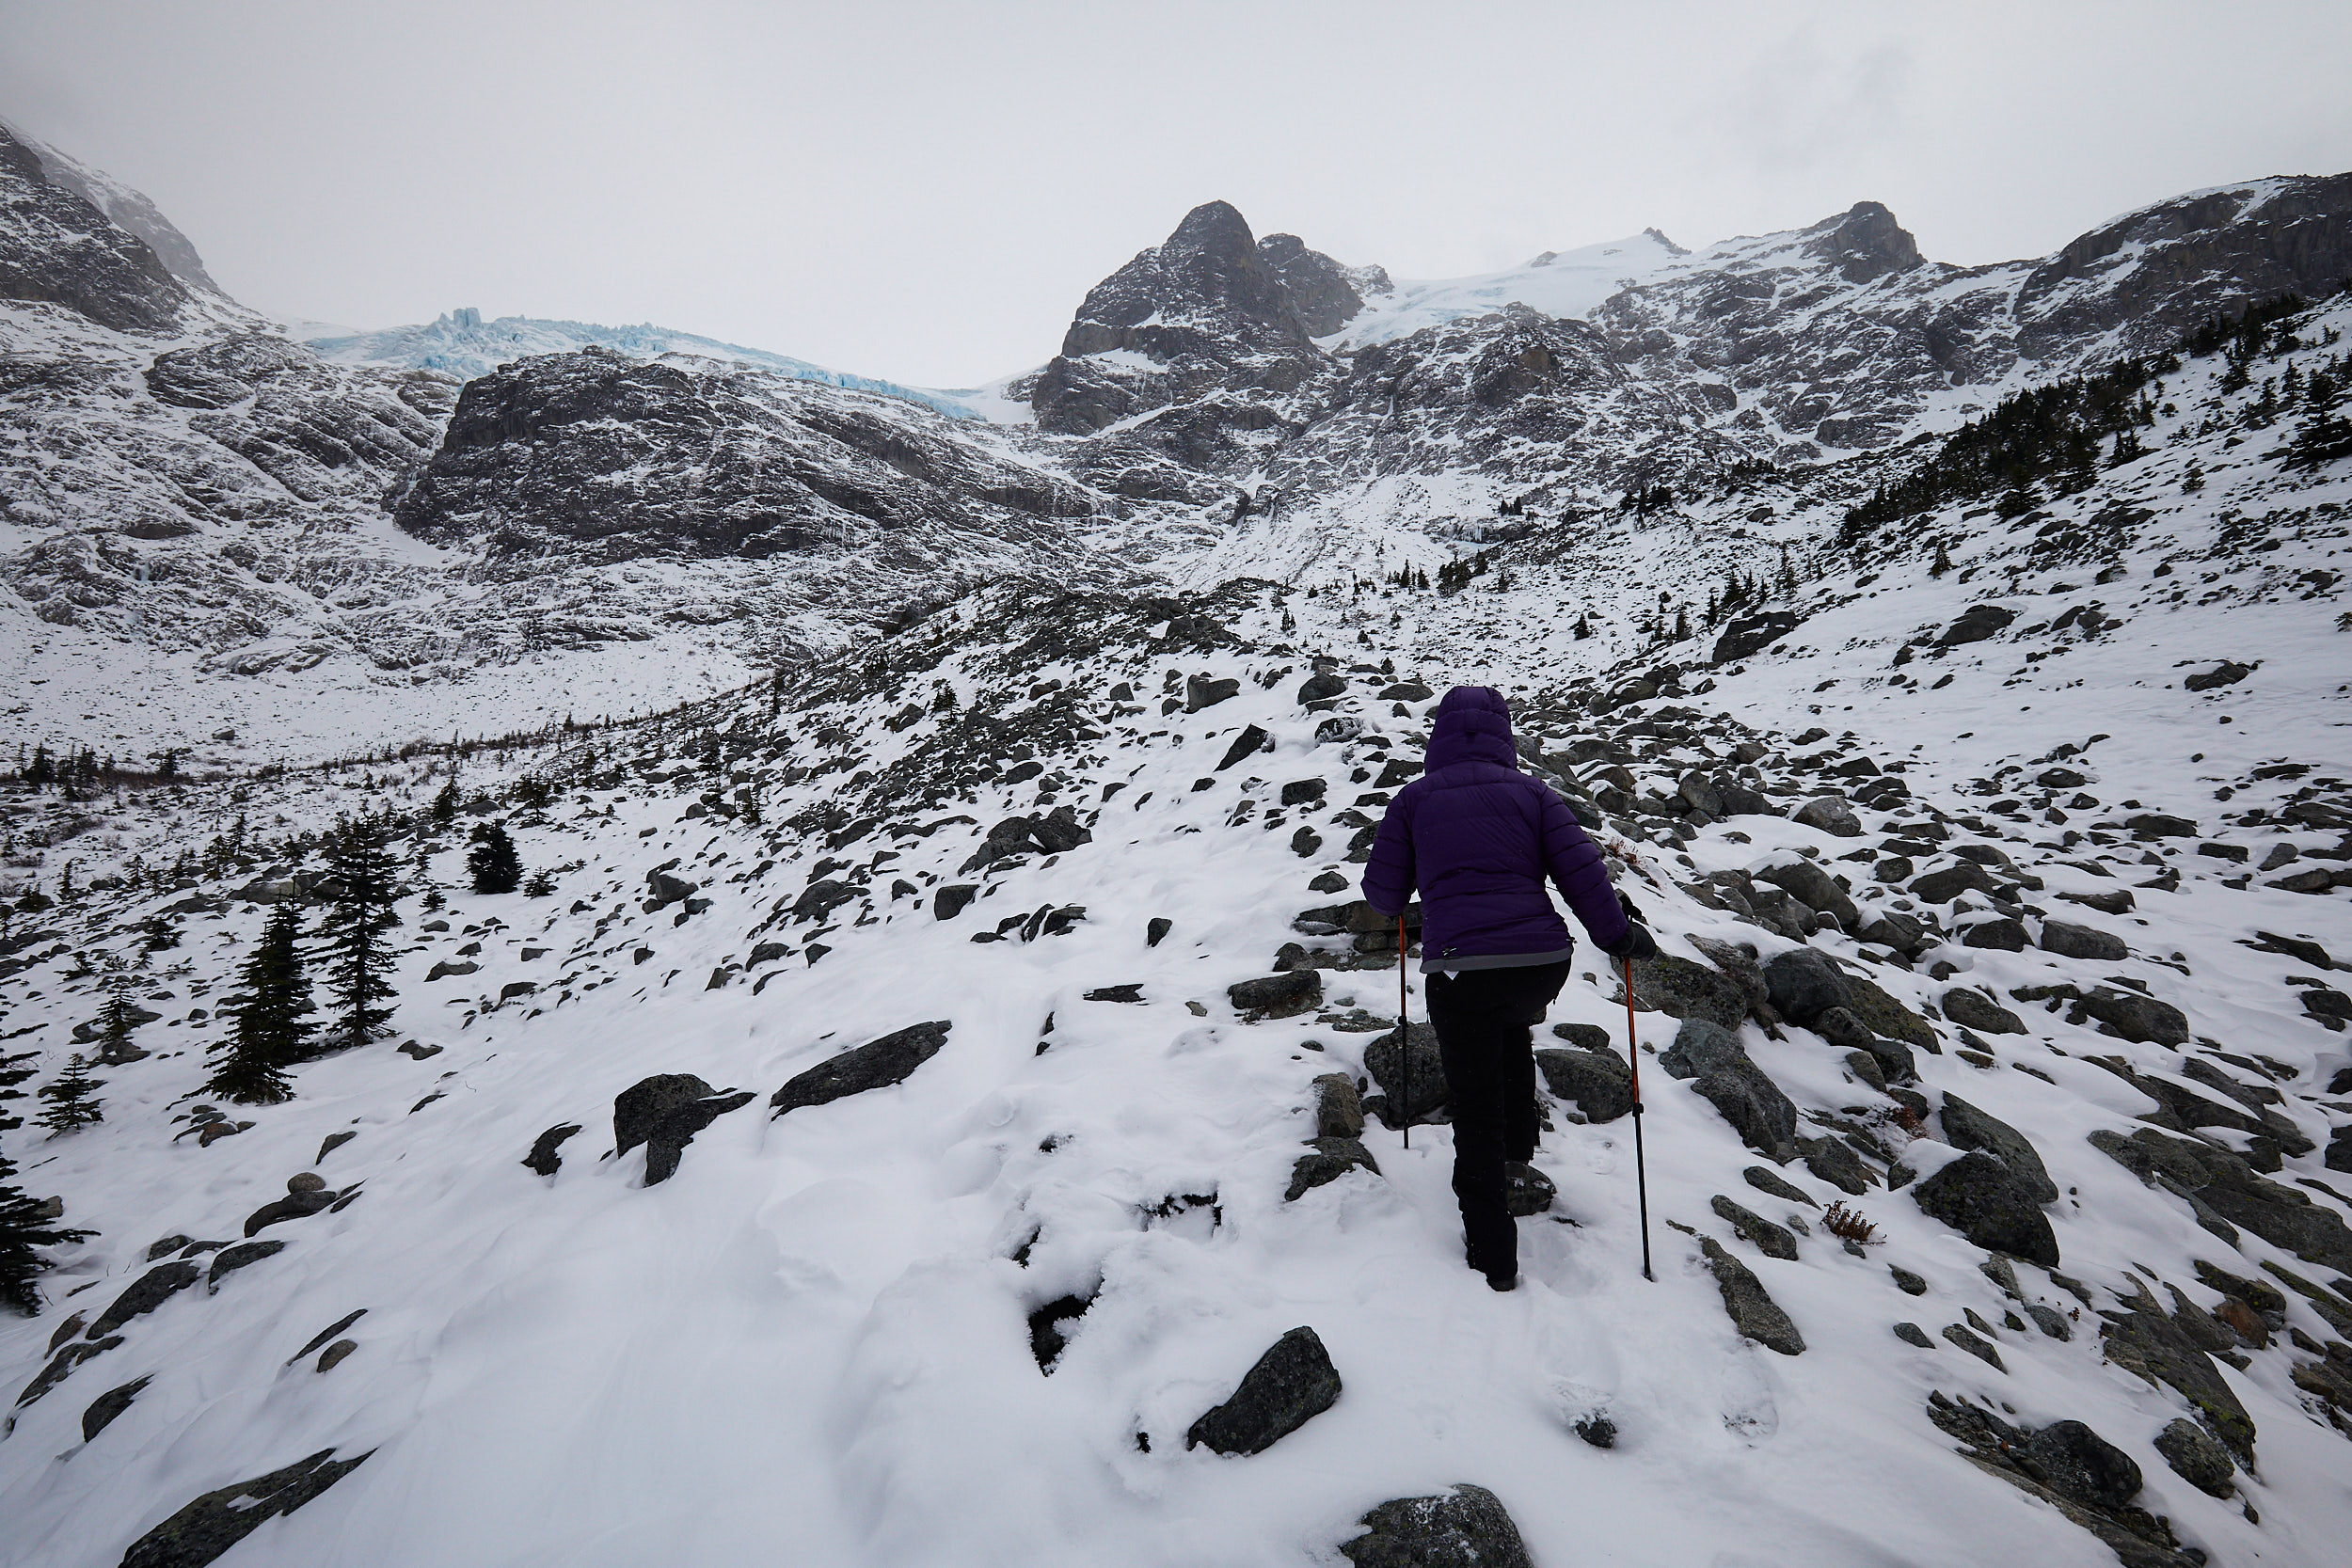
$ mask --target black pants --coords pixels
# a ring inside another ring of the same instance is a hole
[[[1466,971],[1454,975],[1432,974],[1426,983],[1427,1006],[1446,1076],[1455,1151],[1453,1185],[1463,1219],[1470,1266],[1485,1275],[1508,1278],[1517,1273],[1517,1226],[1507,1208],[1507,1163],[1530,1161],[1536,1148],[1538,1127],[1532,1031],[1565,983],[1572,965],[1564,961],[1541,966]]]

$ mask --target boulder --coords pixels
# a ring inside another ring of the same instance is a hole
[[[2206,1426],[2241,1463],[2251,1465],[2257,1434],[2256,1424],[2213,1362],[2143,1290],[2133,1300],[2129,1310],[2106,1314],[2100,1336],[2109,1360],[2154,1386],[2160,1383],[2173,1387],[2200,1413]]]
[[[1499,1499],[1483,1486],[1456,1483],[1448,1494],[1386,1501],[1360,1517],[1359,1524],[1366,1532],[1340,1544],[1338,1550],[1356,1568],[1533,1568],[1533,1563],[1513,1521]]]
[[[612,1116],[616,1156],[624,1155],[649,1139],[662,1116],[678,1105],[701,1101],[717,1092],[698,1076],[691,1074],[655,1074],[643,1079],[615,1097]]]
[[[1361,1169],[1376,1176],[1380,1174],[1376,1162],[1358,1136],[1324,1136],[1311,1140],[1311,1152],[1299,1156],[1295,1162],[1284,1201],[1295,1201],[1309,1191],[1335,1180],[1351,1170]]]
[[[1527,1163],[1513,1163],[1507,1167],[1506,1212],[1515,1217],[1528,1217],[1547,1212],[1553,1206],[1557,1196],[1556,1185],[1540,1170]]]
[[[1352,1076],[1343,1070],[1318,1075],[1314,1080],[1317,1138],[1353,1139],[1360,1136],[1364,1124],[1364,1114],[1356,1082]]]
[[[1221,759],[1216,766],[1216,771],[1225,771],[1240,762],[1270,747],[1270,736],[1263,727],[1253,723],[1246,726],[1234,738]]]
[[[260,1261],[283,1250],[286,1245],[284,1242],[273,1239],[240,1243],[224,1248],[215,1254],[207,1275],[207,1293],[216,1292],[223,1277],[239,1269]]]
[[[2081,1012],[2109,1026],[2121,1037],[2133,1042],[2180,1046],[2190,1038],[2186,1018],[2178,1008],[2137,991],[2102,986],[2080,997],[2075,1004]]]
[[[1230,699],[1238,693],[1240,683],[1237,678],[1213,678],[1201,673],[1188,676],[1185,685],[1185,712],[1194,713]]]
[[[2061,1259],[2053,1229],[2039,1205],[2033,1186],[1999,1160],[1982,1152],[1968,1152],[1913,1186],[1915,1199],[1924,1212],[1962,1232],[1973,1244],[2054,1268]]]
[[[1762,1069],[1743,1056],[1740,1061],[1701,1074],[1692,1085],[1693,1090],[1708,1101],[1740,1135],[1745,1145],[1780,1164],[1795,1157],[1794,1136],[1797,1118],[1794,1106]]]
[[[2136,1462],[2080,1420],[2064,1419],[2039,1430],[2029,1437],[2018,1458],[2022,1467],[2050,1489],[2081,1503],[2106,1509],[2121,1509],[2140,1492],[2144,1480]]]
[[[1957,646],[1987,640],[1996,635],[2015,620],[2015,611],[1993,603],[1979,603],[1970,606],[1937,637],[1938,643],[1945,646]]]
[[[580,1124],[559,1123],[542,1132],[521,1163],[540,1176],[554,1176],[561,1167],[560,1145],[583,1130]]]
[[[1348,688],[1343,676],[1328,672],[1322,672],[1310,676],[1298,689],[1295,699],[1301,706],[1310,706],[1318,703],[1326,703],[1343,696]]]
[[[2153,1445],[2173,1472],[2210,1496],[2226,1498],[2234,1491],[2234,1466],[2227,1449],[2193,1419],[2175,1417],[2153,1440]]]
[[[1941,1011],[1955,1024],[1985,1034],[2027,1034],[2027,1028],[2020,1018],[1976,990],[1955,987],[1946,991],[1940,999]]]
[[[1702,1238],[1701,1250],[1716,1280],[1727,1313],[1739,1334],[1784,1355],[1798,1355],[1806,1348],[1801,1334],[1787,1313],[1774,1303],[1753,1273],[1730,1255],[1712,1238]]]
[[[137,1395],[151,1380],[152,1374],[147,1374],[102,1394],[83,1413],[81,1423],[85,1444],[94,1441],[99,1433],[128,1409]]]
[[[1731,1225],[1738,1235],[1769,1256],[1793,1261],[1799,1255],[1794,1235],[1786,1227],[1765,1219],[1723,1195],[1716,1195],[1709,1205],[1717,1215]]]
[[[1756,874],[1757,879],[1781,887],[1815,911],[1836,917],[1841,931],[1855,932],[1863,923],[1860,911],[1851,895],[1833,877],[1811,860],[1800,860],[1788,864],[1772,867]]]
[[[1851,1006],[1855,994],[1846,975],[1829,957],[1814,949],[1802,946],[1780,954],[1763,966],[1762,973],[1773,1007],[1787,1020],[1807,1027],[1831,1007]]]
[[[202,1276],[203,1264],[194,1259],[179,1259],[151,1268],[119,1296],[84,1332],[86,1340],[98,1341],[133,1318],[151,1312],[172,1295],[194,1285]]]
[[[1837,796],[1823,795],[1807,801],[1791,814],[1791,820],[1835,836],[1849,838],[1861,836],[1865,831],[1861,822],[1849,801]]]
[[[1626,1063],[1613,1052],[1549,1048],[1534,1052],[1535,1063],[1549,1090],[1555,1096],[1575,1104],[1589,1123],[1606,1123],[1626,1115],[1632,1106],[1631,1074]]]
[[[281,1469],[199,1496],[133,1543],[123,1555],[119,1568],[199,1568],[215,1560],[271,1518],[294,1512],[364,1462],[371,1453],[338,1462],[329,1447]]]
[[[1327,790],[1326,779],[1317,777],[1286,783],[1280,789],[1279,802],[1283,807],[1318,803],[1324,800]]]
[[[915,1024],[838,1054],[793,1077],[771,1098],[771,1117],[780,1117],[795,1109],[818,1105],[871,1089],[898,1084],[941,1049],[953,1025],[950,1020]]]
[[[1961,938],[1963,945],[1976,949],[2013,952],[2024,951],[2027,945],[2028,933],[2021,921],[2008,917],[1995,917],[1976,922],[1963,928]]]
[[[1655,958],[1636,963],[1633,968],[1633,991],[1638,1002],[1677,1019],[1702,1019],[1726,1029],[1737,1029],[1748,1014],[1748,997],[1739,983],[1706,963],[1663,953]]]
[[[1682,1080],[1695,1079],[1707,1072],[1748,1059],[1745,1049],[1734,1032],[1700,1018],[1684,1021],[1673,1043],[1660,1057],[1660,1064],[1670,1076]]]
[[[1334,1404],[1342,1392],[1342,1381],[1318,1336],[1309,1326],[1290,1329],[1251,1366],[1230,1399],[1202,1415],[1186,1433],[1186,1449],[1204,1445],[1222,1454],[1258,1454]]]
[[[323,1187],[296,1187],[290,1181],[290,1189],[286,1196],[255,1211],[245,1223],[244,1234],[247,1239],[265,1227],[290,1219],[308,1216],[324,1212],[335,1204],[339,1195]]]
[[[1940,1117],[1947,1141],[1957,1149],[1988,1153],[1997,1159],[2033,1193],[2036,1202],[2044,1204],[2057,1202],[2060,1195],[2037,1151],[2021,1132],[1947,1091]]]
[[[1861,1196],[1872,1185],[1869,1170],[1851,1148],[1837,1137],[1822,1137],[1798,1140],[1804,1162],[1809,1172],[1851,1196]]]
[[[2128,946],[2122,938],[2097,928],[2053,920],[2044,920],[2039,944],[2042,950],[2073,958],[2107,962],[2122,961],[2130,956]]]
[[[1364,1066],[1383,1093],[1364,1107],[1393,1131],[1406,1126],[1407,1118],[1415,1122],[1428,1120],[1446,1107],[1450,1096],[1434,1027],[1417,1021],[1408,1027],[1410,1101],[1406,1104],[1407,1052],[1399,1046],[1397,1032],[1392,1029],[1371,1041],[1364,1051]]]
[[[1318,1007],[1322,1002],[1322,985],[1319,974],[1311,968],[1236,983],[1228,988],[1229,1001],[1235,1010],[1248,1016],[1263,1018],[1285,1018]]]
[[[955,918],[979,895],[980,889],[977,884],[952,884],[940,887],[933,895],[932,909],[935,919],[944,921]]]
[[[1772,610],[1733,620],[1716,641],[1710,660],[1713,665],[1721,665],[1748,657],[1785,637],[1801,624],[1801,617],[1786,610]]]
[[[1946,904],[1967,893],[1991,895],[1998,887],[1981,864],[1963,860],[1948,867],[1926,874],[1911,881],[1910,893],[1922,903]]]
[[[2190,675],[2184,679],[2183,684],[2185,689],[2199,692],[2217,689],[2242,681],[2253,673],[2251,666],[2225,659],[2212,670]]]

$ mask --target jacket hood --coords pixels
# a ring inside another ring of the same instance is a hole
[[[1426,752],[1425,766],[1430,770],[1460,762],[1482,761],[1516,769],[1518,764],[1506,699],[1496,689],[1484,687],[1456,686],[1439,702]]]

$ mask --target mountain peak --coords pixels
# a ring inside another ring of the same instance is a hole
[[[1804,232],[1815,237],[1806,245],[1807,252],[1835,262],[1848,282],[1867,283],[1883,276],[1921,265],[1925,261],[1912,234],[1901,227],[1891,211],[1880,202],[1858,201],[1847,212],[1815,225]]]

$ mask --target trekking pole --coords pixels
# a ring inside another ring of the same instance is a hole
[[[1411,1117],[1409,1034],[1406,1014],[1406,933],[1405,916],[1401,911],[1397,917],[1397,948],[1399,959],[1400,1007],[1398,1036],[1402,1063],[1404,1147],[1409,1150]]]
[[[1629,1033],[1629,1061],[1630,1065],[1637,1165],[1637,1190],[1639,1199],[1643,1251],[1643,1275],[1645,1279],[1653,1280],[1646,1203],[1645,1164],[1644,1151],[1642,1117],[1644,1109],[1639,1087],[1639,1046],[1636,1033],[1631,959],[1629,956],[1622,962],[1626,990]]]

